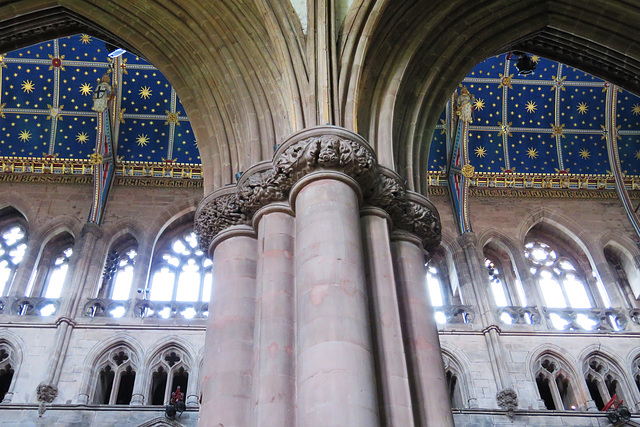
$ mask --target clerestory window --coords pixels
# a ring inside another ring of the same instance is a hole
[[[191,229],[170,240],[169,244],[155,257],[148,298],[152,301],[177,301],[192,302],[199,301],[208,302],[210,297],[212,278],[212,268],[213,262],[199,249],[196,235]]]
[[[27,239],[26,232],[20,224],[14,223],[3,228],[0,232],[0,297],[8,291],[12,283],[19,265],[24,257],[27,246],[26,243]]]

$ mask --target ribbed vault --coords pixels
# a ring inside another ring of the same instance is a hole
[[[408,179],[409,186],[420,192],[426,191],[426,169],[429,146],[434,127],[447,99],[474,65],[491,55],[510,50],[523,50],[576,67],[635,92],[640,92],[640,45],[636,36],[640,30],[640,10],[630,2],[597,0],[585,1],[568,0],[563,2],[528,0],[514,2],[501,0],[484,2],[415,0],[402,2],[365,0],[352,9],[351,18],[358,30],[343,36],[344,44],[342,66],[350,68],[350,74],[341,76],[345,103],[343,118],[346,127],[355,127],[377,150],[381,163],[394,168]]]
[[[282,65],[292,61],[282,59],[285,32],[279,26],[286,21],[288,10],[267,14],[271,7],[268,0],[260,3],[219,0],[212,2],[167,0],[158,2],[77,0],[43,1],[23,0],[0,3],[2,22],[0,29],[0,51],[4,52],[57,37],[84,32],[121,46],[143,57],[159,69],[174,86],[189,115],[199,146],[205,177],[206,192],[232,181],[235,173],[244,170],[256,162],[271,156],[274,144],[305,122],[295,114],[301,115],[300,97],[292,68]]]

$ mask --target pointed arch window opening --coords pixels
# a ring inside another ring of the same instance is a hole
[[[103,274],[103,285],[100,293],[106,298],[118,301],[129,300],[131,289],[133,282],[135,263],[137,255],[137,249],[134,245],[120,250],[112,250],[107,257]]]
[[[593,356],[587,360],[585,367],[585,379],[588,390],[592,399],[595,403],[598,410],[602,410],[607,402],[614,396],[624,401],[629,394],[620,380],[621,376],[611,364],[602,358],[597,356]]]
[[[98,364],[99,369],[96,386],[94,392],[93,403],[101,405],[129,405],[133,395],[133,389],[136,377],[136,371],[130,360],[130,354],[128,350],[123,348],[117,348],[107,353]]]
[[[537,388],[541,399],[544,403],[547,410],[565,410],[576,409],[578,405],[575,395],[574,387],[570,376],[567,370],[560,361],[550,355],[541,359],[535,376]]]
[[[453,292],[447,269],[444,266],[445,262],[441,259],[437,260],[432,259],[426,266],[426,291],[428,294],[431,305],[434,309],[434,315],[437,323],[442,325],[450,322],[461,323],[467,323],[471,321],[472,315],[466,309],[460,310],[456,309],[464,306],[460,296],[459,287]]]
[[[14,375],[15,365],[11,356],[12,354],[11,348],[5,344],[0,343],[0,402],[2,402],[9,391]]]
[[[60,298],[68,272],[70,259],[73,254],[73,250],[71,246],[69,246],[59,252],[59,254],[54,258],[51,267],[47,275],[44,288],[43,297],[49,299],[56,299]]]
[[[153,301],[208,302],[210,298],[212,278],[212,269],[213,263],[198,246],[197,238],[194,232],[190,230],[172,240],[168,248],[161,253],[156,259],[149,292],[149,300]]]
[[[18,223],[13,223],[3,228],[0,232],[0,296],[4,295],[9,289],[12,283],[19,265],[25,254],[27,246],[27,237],[25,229]]]
[[[545,302],[546,306],[550,308],[590,308],[594,307],[592,295],[590,296],[586,285],[587,281],[576,268],[571,260],[566,257],[560,257],[556,251],[545,243],[538,241],[525,244],[525,257],[530,261],[530,272],[537,280]]]
[[[186,395],[187,390],[189,383],[189,368],[184,362],[184,356],[181,351],[174,349],[163,352],[160,359],[152,370],[151,379],[151,383],[149,391],[149,404],[154,405],[164,405],[168,403],[171,396],[179,386],[182,393]]]

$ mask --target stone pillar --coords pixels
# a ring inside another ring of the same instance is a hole
[[[382,209],[368,206],[361,210],[362,237],[364,245],[367,283],[369,284],[373,334],[376,352],[375,362],[379,380],[380,418],[386,426],[414,426],[412,406],[400,319],[389,233],[390,216]]]
[[[280,427],[295,426],[295,299],[294,266],[294,243],[295,223],[291,209],[285,203],[276,203],[265,206],[255,214],[254,227],[258,232],[257,297],[256,301],[255,356],[254,380],[251,401],[253,405],[253,426],[265,426]]]
[[[296,247],[297,347],[297,422],[301,426],[336,425],[352,425],[373,426],[378,425],[377,403],[367,296],[365,281],[362,244],[360,233],[358,184],[348,176],[333,172],[317,172],[306,176],[292,189],[291,204],[295,206],[296,218]]]
[[[272,162],[261,162],[244,173],[235,186],[228,186],[205,197],[195,215],[195,227],[201,246],[214,252],[214,283],[205,348],[200,425],[250,426],[255,425],[337,426],[426,425],[421,418],[418,423],[410,408],[428,406],[432,425],[453,425],[433,312],[424,331],[423,313],[413,313],[404,323],[428,338],[427,357],[422,356],[424,338],[418,339],[420,372],[430,371],[419,379],[438,378],[437,384],[420,382],[421,392],[412,397],[403,350],[403,332],[394,287],[394,275],[386,220],[387,213],[394,225],[416,234],[428,250],[434,250],[440,242],[440,222],[434,207],[424,198],[409,195],[397,174],[377,166],[373,150],[359,135],[331,125],[303,130],[279,145]],[[360,208],[364,199],[377,213],[360,221]],[[426,299],[424,264],[421,260],[423,295]],[[286,212],[287,201],[295,210],[295,219]],[[372,332],[371,319],[376,319],[376,330]],[[254,229],[258,229],[258,239],[253,238]],[[411,200],[418,197],[422,205]]]
[[[414,414],[417,425],[432,427],[454,426],[437,327],[433,309],[429,301],[426,280],[425,257],[422,248],[421,240],[414,235],[405,231],[393,231],[391,245],[394,261],[394,269],[396,277],[406,352],[414,405]]]
[[[209,247],[209,254],[214,259],[213,276],[214,280],[209,308],[209,318],[205,341],[202,393],[202,403],[199,415],[199,426],[250,426],[250,404],[253,357],[253,343],[255,307],[256,267],[257,249],[255,236],[252,228],[244,225],[235,225],[219,234]]]

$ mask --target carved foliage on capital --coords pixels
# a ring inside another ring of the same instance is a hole
[[[333,170],[347,174],[359,183],[366,203],[384,209],[390,216],[395,227],[411,232],[421,238],[426,249],[431,252],[440,244],[441,234],[441,226],[436,210],[425,200],[409,195],[404,184],[396,174],[383,167],[378,166],[372,149],[365,143],[333,134],[329,130],[328,134],[313,136],[285,145],[271,164],[263,164],[247,172],[233,192],[225,191],[219,196],[213,196],[203,201],[196,215],[195,226],[202,248],[207,250],[210,243],[217,234],[232,225],[249,224],[256,211],[269,203],[285,200],[295,183],[304,176],[315,171]]]
[[[231,226],[242,224],[249,224],[250,220],[243,210],[243,207],[236,193],[232,193],[219,196],[209,201],[201,208],[196,216],[194,224],[194,228],[200,239],[200,243],[203,249],[207,250],[209,244],[218,233]]]
[[[322,136],[311,137],[294,143],[278,156],[275,165],[276,173],[285,175],[293,183],[303,176],[316,170],[338,170],[350,176],[360,182],[372,176],[376,165],[376,160],[370,149],[357,141],[341,138],[335,135],[320,135]]]

